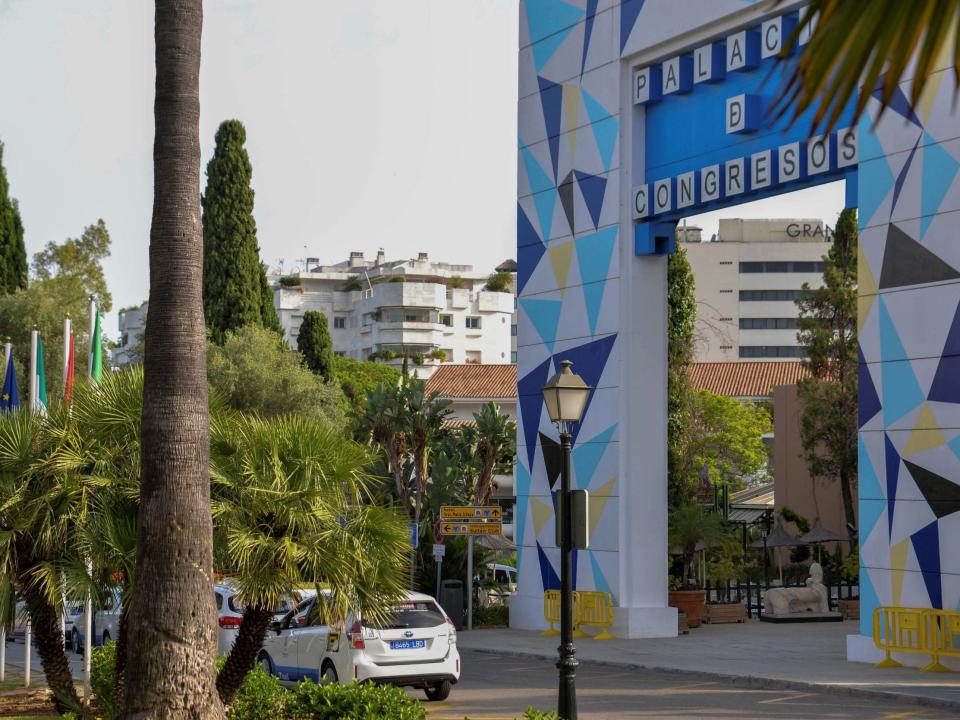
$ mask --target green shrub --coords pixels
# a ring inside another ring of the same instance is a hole
[[[528,707],[521,718],[516,719],[519,720],[561,720],[555,711],[543,711],[537,710],[532,707]],[[470,718],[466,718],[463,720],[470,720]]]
[[[116,644],[113,640],[92,651],[91,662],[91,688],[99,711],[98,716],[106,720],[113,720],[121,713],[115,693],[115,678]]]
[[[247,674],[233,702],[228,709],[227,716],[229,720],[280,720],[289,716],[288,708],[292,694],[281,685],[277,679],[268,673],[259,665]]]
[[[530,707],[528,707],[523,716],[523,720],[559,720],[558,714],[554,711],[540,711]]]
[[[319,685],[306,681],[299,684],[292,693],[284,717],[315,720],[380,720],[387,717],[393,720],[426,720],[427,714],[420,702],[412,698],[401,688],[390,686],[380,686],[367,683],[346,685],[331,684]],[[268,718],[278,716],[264,715]]]
[[[509,605],[494,605],[487,607],[478,607],[474,609],[474,626],[509,625]]]

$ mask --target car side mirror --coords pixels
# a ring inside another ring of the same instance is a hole
[[[270,623],[270,629],[274,631],[278,636],[281,632],[282,627],[280,621],[274,621]]]

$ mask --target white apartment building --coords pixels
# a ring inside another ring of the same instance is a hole
[[[822,287],[823,257],[829,251],[831,230],[821,219],[720,219],[718,236],[711,242],[694,241],[700,233],[688,232],[688,241],[683,243],[695,276],[697,308],[695,362],[801,359],[804,353],[797,340],[797,309],[795,302],[805,282],[814,287]]]
[[[463,363],[508,364],[515,360],[510,350],[515,318],[515,299],[512,291],[496,292],[483,289],[491,272],[477,272],[471,266],[432,261],[422,252],[416,259],[388,261],[381,249],[374,260],[366,260],[362,252],[352,252],[348,260],[334,265],[321,265],[318,258],[307,258],[304,268],[291,274],[271,276],[277,310],[287,342],[294,348],[305,311],[321,311],[327,316],[335,354],[360,359],[374,359],[400,366],[406,354],[410,371],[425,379],[443,362]]]
[[[119,310],[118,323],[119,334],[118,347],[112,350],[111,361],[113,366],[118,367],[125,365],[131,362],[139,362],[142,358],[144,334],[148,303],[144,301],[141,305]]]

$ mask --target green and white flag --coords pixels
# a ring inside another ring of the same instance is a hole
[[[48,404],[45,376],[45,358],[42,337],[38,330],[32,330],[31,335],[30,391],[30,406],[33,411],[46,415]]]
[[[88,369],[90,378],[95,382],[99,381],[103,375],[103,354],[102,341],[101,318],[99,311],[95,303],[91,302],[91,322],[90,349]]]

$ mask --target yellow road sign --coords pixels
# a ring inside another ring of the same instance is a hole
[[[441,521],[466,520],[490,520],[499,521],[502,517],[502,511],[500,506],[497,505],[493,506],[441,506]]]
[[[441,522],[441,531],[443,535],[497,535],[502,534],[502,524],[498,522]]]

